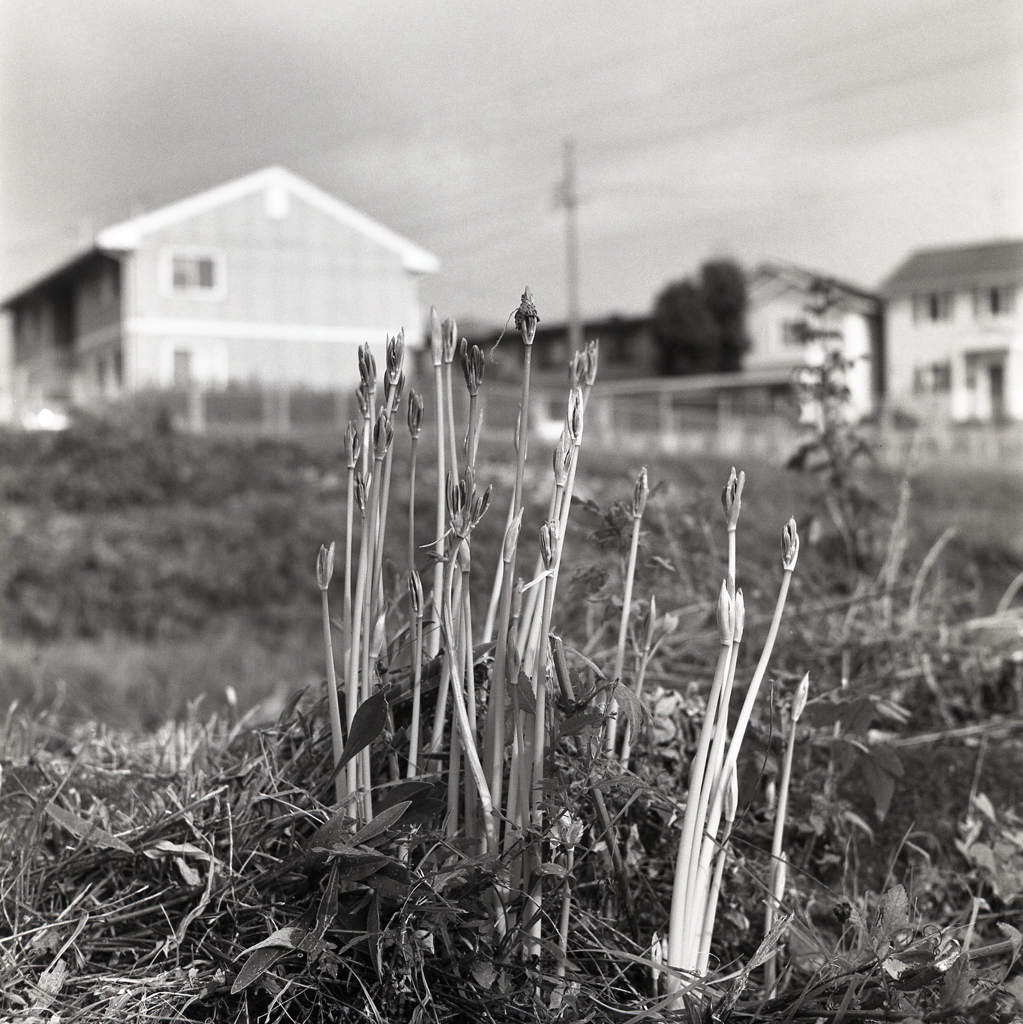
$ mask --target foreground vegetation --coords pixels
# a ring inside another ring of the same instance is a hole
[[[100,643],[198,644],[203,620],[236,632],[231,643],[265,652],[290,635],[303,671],[318,657],[319,676],[267,722],[210,679],[218,708],[197,706],[140,734],[80,721],[33,686],[30,656],[0,740],[0,991],[13,1019],[87,1020],[130,1013],[154,1019],[595,1020],[685,1019],[1010,1020],[1020,1007],[1018,894],[1023,880],[1017,725],[1021,704],[1020,621],[1007,588],[1020,568],[1018,549],[976,510],[957,541],[943,530],[937,481],[887,482],[866,472],[798,477],[749,469],[749,483],[717,466],[662,469],[585,471],[585,407],[598,353],[576,356],[563,440],[548,471],[521,448],[501,466],[475,419],[484,361],[479,350],[458,354],[454,326],[436,324],[431,407],[402,395],[400,344],[390,346],[380,395],[372,362],[363,357],[365,419],[348,436],[342,457],[257,445],[236,470],[238,451],[172,435],[140,445],[101,425],[54,441],[53,458],[31,461],[10,438],[5,500],[34,523],[75,532],[90,514],[94,537],[134,516],[136,545],[115,544],[91,584],[101,612],[66,614],[76,543],[54,547],[22,527],[17,565],[48,578],[10,577],[4,591],[19,643],[105,635]],[[450,407],[460,360],[470,400],[468,423],[435,413]],[[524,295],[517,323],[528,352],[533,311]],[[158,544],[159,523],[181,516],[189,525]]]

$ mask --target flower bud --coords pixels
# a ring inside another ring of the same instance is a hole
[[[356,391],[357,400],[361,414],[364,419],[368,418],[370,414],[370,394],[365,382],[361,382]]]
[[[433,367],[441,366],[443,362],[443,335],[441,321],[435,306],[431,306],[430,315],[430,344]]]
[[[402,328],[396,336],[388,340],[386,350],[386,358],[387,376],[393,383],[402,369],[405,350],[404,332]]]
[[[735,623],[734,608],[734,602],[730,595],[728,581],[727,579],[722,583],[717,606],[717,620],[721,645],[728,646],[732,643]]]
[[[424,613],[424,595],[420,575],[416,570],[412,570],[409,574],[408,585],[411,609],[416,618],[422,618]]]
[[[582,387],[586,379],[587,365],[587,359],[585,350],[578,350],[573,355],[569,365],[570,388]]]
[[[408,400],[407,419],[408,428],[412,439],[418,439],[420,435],[424,411],[424,400],[422,395],[410,389]]]
[[[321,591],[327,591],[333,572],[335,548],[333,541],[328,548],[321,545],[317,558],[316,569],[317,582]]]
[[[493,489],[493,485],[489,484],[481,497],[474,499],[472,504],[471,517],[472,525],[475,526],[482,518],[488,509],[492,499]]]
[[[485,360],[483,351],[478,345],[474,344],[467,348],[462,357],[462,366],[468,391],[471,396],[477,395],[483,380]]]
[[[722,490],[721,499],[726,518],[728,529],[731,531],[735,530],[741,507],[741,497],[746,475],[742,471],[737,475],[734,467],[732,467],[727,483]]]
[[[583,402],[581,389],[575,387],[571,392],[568,406],[567,425],[574,447],[580,447],[583,429]]]
[[[744,628],[745,609],[743,593],[740,587],[736,593],[734,601],[734,614],[735,618],[734,627],[733,643],[740,643],[742,639]]]
[[[368,344],[359,347],[359,367],[361,379],[371,394],[375,390],[377,377],[377,371],[375,359]]]
[[[509,523],[504,536],[502,551],[502,556],[503,560],[506,564],[510,564],[513,558],[517,545],[522,520],[523,510],[520,508]]]
[[[385,383],[385,397],[390,408],[396,408],[400,405],[400,400],[405,388],[406,378],[403,371],[399,371],[394,379],[388,377]]]
[[[361,448],[362,440],[361,433],[355,424],[350,420],[345,433],[344,443],[347,465],[348,469],[353,469],[358,463],[361,452]]]
[[[634,495],[632,512],[634,519],[641,519],[643,515],[649,494],[649,488],[648,473],[646,467],[643,467],[638,475],[634,491]]]
[[[374,440],[375,458],[381,460],[385,457],[387,450],[390,446],[393,439],[393,424],[384,410],[380,410],[374,430]]]
[[[443,350],[442,355],[444,364],[449,364],[453,362],[457,345],[456,324],[454,318],[448,317],[443,322],[441,326],[442,334],[442,342]]]
[[[567,482],[570,469],[572,454],[571,439],[566,426],[562,431],[557,445],[553,454],[553,470],[556,485],[563,487]]]
[[[599,343],[599,339],[590,339],[586,345],[586,353],[587,365],[586,370],[585,383],[588,387],[592,387],[596,379],[598,367]]]
[[[528,285],[525,289],[514,315],[515,326],[520,332],[524,345],[532,346],[535,336],[536,328],[539,318]]]
[[[795,725],[801,716],[807,702],[809,686],[809,674],[807,671],[801,680],[793,699],[792,710],[792,721]]]
[[[367,490],[371,478],[371,474],[364,474],[357,469],[354,474],[354,496],[362,517],[365,518],[367,495]]]
[[[556,554],[559,530],[559,526],[556,520],[548,520],[540,528],[540,552],[545,569],[551,569],[553,565]]]
[[[794,570],[799,552],[799,541],[795,519],[791,517],[783,529],[782,547],[783,570],[788,571]]]
[[[447,503],[449,515],[453,516],[459,514],[462,510],[462,492],[459,486],[455,482],[454,477],[449,469],[446,473],[445,487]]]

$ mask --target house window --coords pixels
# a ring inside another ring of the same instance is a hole
[[[226,288],[225,262],[221,255],[207,250],[178,249],[164,252],[161,267],[161,291],[168,297],[181,297],[207,299],[219,299],[224,296]]]
[[[929,394],[948,393],[951,389],[951,367],[950,362],[946,361],[922,367],[917,367],[914,371],[914,393],[919,394]]]
[[[172,282],[175,291],[210,290],[215,287],[215,263],[212,257],[196,257],[174,256],[172,263]]]
[[[915,294],[913,298],[913,317],[915,322],[940,322],[953,320],[953,312],[954,294],[948,291]]]
[[[782,324],[782,339],[784,344],[792,346],[805,344],[809,331],[809,326],[806,320],[795,320],[793,321],[787,321]]]
[[[978,319],[984,319],[1011,315],[1015,310],[1015,287],[1011,285],[996,285],[977,289],[974,294],[974,304],[975,314]]]

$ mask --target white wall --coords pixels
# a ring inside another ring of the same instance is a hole
[[[968,356],[983,360],[985,353],[1006,352],[1005,381],[1006,412],[1013,418],[1023,418],[1023,287],[1016,291],[1016,313],[995,318],[975,315],[972,290],[961,289],[954,293],[951,318],[945,321],[913,320],[912,296],[896,296],[889,301],[886,311],[886,337],[888,368],[888,393],[891,405],[924,418],[950,418],[956,421],[991,418],[990,383],[985,372],[976,373],[972,389],[968,379]],[[948,362],[951,372],[951,390],[946,394],[914,394],[914,374],[917,369]]]

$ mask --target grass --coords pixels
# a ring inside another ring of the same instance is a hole
[[[427,406],[413,497],[404,418],[393,404],[393,442],[366,394],[361,450],[377,472],[350,478],[366,500],[366,531],[356,511],[351,559],[330,578],[328,544],[347,549],[345,471],[359,456],[283,448],[265,493],[238,473],[214,491],[196,468],[192,495],[164,485],[175,459],[227,463],[227,450],[174,438],[135,440],[137,481],[114,502],[74,481],[69,453],[90,451],[89,472],[113,483],[126,447],[116,433],[50,442],[32,493],[12,475],[4,499],[23,522],[4,593],[11,610],[0,671],[17,698],[0,736],[0,1005],[14,1019],[88,1020],[131,1013],[143,1020],[551,1020],[727,1019],[1000,1019],[1015,1011],[1016,878],[1021,749],[1015,727],[1023,699],[1012,608],[978,630],[968,620],[991,613],[1022,563],[1017,520],[984,510],[990,496],[1023,504],[1019,481],[915,479],[901,518],[898,481],[874,475],[867,563],[855,572],[815,514],[821,502],[813,479],[751,464],[728,487],[743,511],[735,552],[717,499],[728,465],[648,461],[651,490],[638,517],[634,466],[585,448],[586,358],[582,357],[554,477],[539,446],[520,467],[484,432],[458,447],[460,425],[445,415],[442,479]],[[135,541],[116,586],[65,548],[37,542],[28,524],[110,539],[130,521]],[[699,975],[652,939],[667,932],[676,860],[701,887],[685,940]],[[780,629],[769,613],[781,581],[777,538],[791,513],[804,540]],[[332,650],[355,713],[331,715],[322,652]],[[437,485],[446,505],[438,603],[431,602]],[[610,698],[628,718],[628,768],[607,740]],[[23,612],[28,597],[77,613],[42,631]],[[436,393],[448,402],[453,326],[441,330]],[[813,688],[796,730],[780,713],[807,671]],[[162,640],[137,610],[167,601],[175,630]],[[678,857],[685,818],[722,820],[720,838],[691,826],[689,855]],[[409,502],[413,501],[419,580],[409,588]],[[787,801],[786,882],[773,871]],[[273,464],[272,447],[238,449],[262,468]],[[738,595],[722,579],[741,582],[746,618],[736,643]],[[924,564],[954,513],[959,533]],[[689,779],[703,748],[710,787]],[[386,379],[397,390],[400,367],[389,355]],[[754,656],[778,636],[770,667]],[[169,558],[182,572],[148,580]],[[337,586],[356,590],[351,618]],[[714,620],[723,599],[728,646]],[[765,899],[775,912],[765,941]]]

